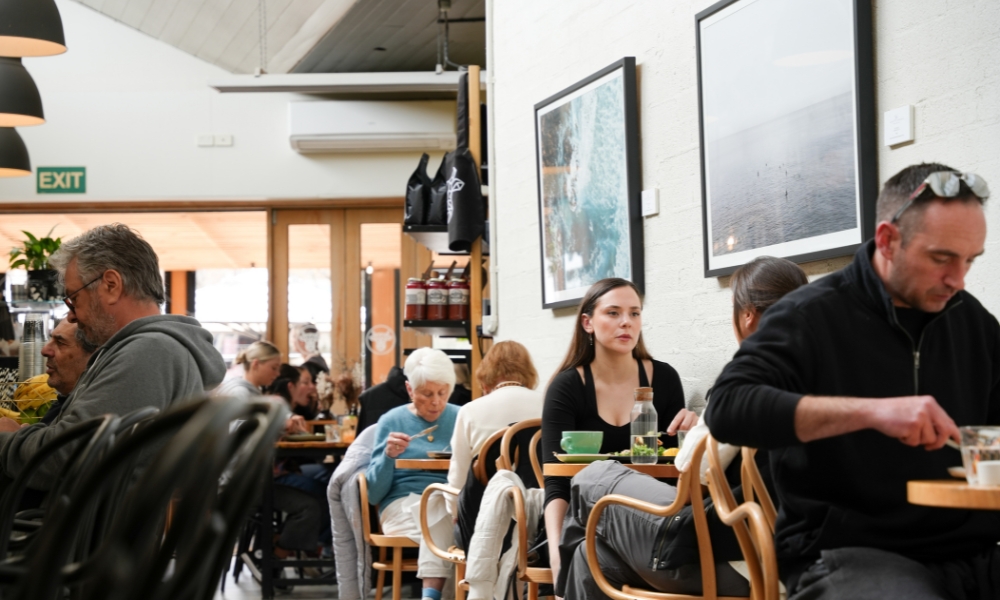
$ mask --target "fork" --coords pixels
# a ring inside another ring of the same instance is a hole
[[[410,437],[410,441],[423,437],[431,433],[437,429],[439,425],[433,425]]]

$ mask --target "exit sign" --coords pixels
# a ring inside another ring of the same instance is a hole
[[[86,193],[86,167],[37,167],[37,194],[79,194]]]

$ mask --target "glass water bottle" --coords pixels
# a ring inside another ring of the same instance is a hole
[[[657,412],[653,405],[653,389],[649,387],[640,387],[635,390],[634,397],[634,404],[631,415],[631,463],[636,464],[656,464],[658,457],[658,419]]]

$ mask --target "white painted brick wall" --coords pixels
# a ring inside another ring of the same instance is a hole
[[[543,381],[547,381],[568,348],[575,310],[542,310],[533,114],[533,104],[626,55],[637,57],[643,189],[660,188],[660,214],[645,221],[646,298],[643,334],[653,355],[672,364],[681,375],[690,404],[697,405],[737,347],[730,325],[731,303],[727,279],[703,278],[694,14],[713,4],[712,0],[497,0],[494,5],[495,153],[493,164],[497,200],[500,339],[515,339],[528,345]],[[880,182],[913,162],[938,161],[981,174],[1000,192],[1000,3],[996,0],[875,0],[876,92],[880,126],[882,112],[906,104],[915,104],[915,143],[897,149],[879,148]],[[1000,209],[987,210],[991,235],[986,252],[971,273],[967,285],[994,313],[1000,310]],[[803,265],[812,279],[844,266],[847,258]]]

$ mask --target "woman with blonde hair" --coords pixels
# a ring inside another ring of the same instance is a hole
[[[281,353],[276,346],[266,341],[256,341],[239,352],[234,362],[243,366],[243,375],[239,377],[233,377],[225,381],[216,388],[215,395],[237,397],[250,397],[260,395],[263,388],[272,384],[279,374],[281,365]]]

